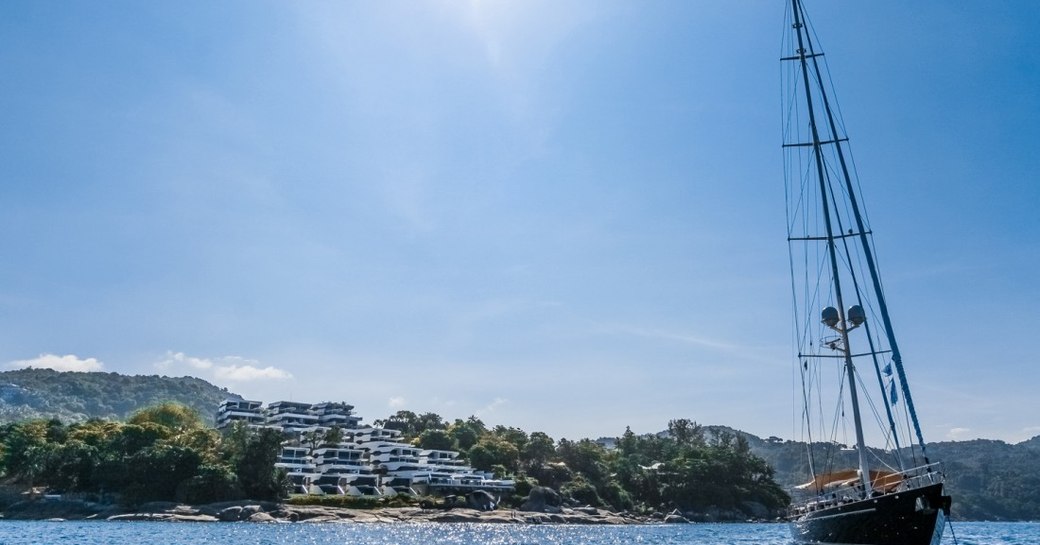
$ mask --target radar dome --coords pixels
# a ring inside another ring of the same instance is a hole
[[[849,308],[847,314],[847,319],[853,326],[857,327],[861,325],[865,320],[865,313],[863,308],[859,305],[854,305]]]
[[[836,308],[832,307],[827,307],[822,310],[821,315],[821,321],[829,327],[834,328],[838,324],[839,318],[839,314]]]

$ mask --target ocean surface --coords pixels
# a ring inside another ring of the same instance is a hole
[[[431,545],[440,544],[463,545],[625,545],[630,544],[653,545],[789,545],[791,541],[786,524],[711,524],[624,526],[558,526],[426,523],[418,524],[300,524],[113,522],[68,522],[0,521],[0,545],[108,545],[333,545]],[[1040,523],[953,523],[958,543],[964,545],[1040,545]],[[942,543],[954,544],[948,526]]]

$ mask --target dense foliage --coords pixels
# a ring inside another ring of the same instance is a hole
[[[617,510],[664,511],[739,513],[749,516],[776,514],[787,505],[789,498],[773,479],[772,469],[760,458],[752,453],[745,437],[732,433],[705,435],[702,427],[686,419],[671,421],[668,434],[637,436],[628,429],[611,450],[590,439],[555,441],[543,432],[528,433],[517,428],[502,426],[488,427],[477,417],[446,423],[437,415],[401,411],[377,423],[400,430],[422,448],[460,450],[474,468],[495,472],[498,476],[515,476],[518,482],[516,502],[533,486],[547,486],[580,503]]]
[[[947,472],[949,489],[954,498],[953,513],[957,518],[975,520],[1040,520],[1040,501],[1036,498],[1040,487],[1040,435],[1030,440],[1016,445],[1010,445],[1001,441],[981,440],[936,443],[929,446],[932,456],[943,461]]]
[[[33,487],[44,487],[52,491],[115,498],[128,505],[155,500],[173,500],[198,503],[244,498],[273,500],[284,496],[286,488],[285,475],[272,467],[281,447],[282,434],[270,429],[254,430],[238,426],[223,436],[205,425],[195,411],[177,403],[165,403],[136,412],[126,423],[96,419],[66,425],[57,420],[34,420],[0,426],[0,460],[5,479]]]
[[[772,479],[771,469],[749,451],[746,441],[735,435],[705,439],[700,427],[684,419],[670,423],[671,437],[637,436],[628,430],[612,451],[589,439],[557,442],[544,433],[502,426],[489,427],[476,417],[447,424],[439,417],[401,411],[382,423],[402,428],[407,439],[425,448],[460,450],[474,467],[517,479],[516,503],[534,486],[546,486],[579,503],[619,510],[659,510],[753,512],[748,503],[759,504],[759,512],[780,510],[788,500]],[[155,499],[199,503],[243,498],[276,499],[283,497],[287,488],[284,473],[273,468],[284,438],[278,431],[234,426],[222,434],[204,425],[195,411],[177,403],[165,403],[138,411],[124,423],[97,419],[67,425],[57,420],[34,420],[0,426],[0,460],[4,477],[10,482],[57,491],[117,498],[128,506]],[[310,439],[312,448],[339,438],[335,432]]]
[[[196,410],[207,424],[213,424],[213,414],[218,404],[225,399],[238,399],[238,395],[194,377],[134,376],[100,372],[60,372],[49,369],[30,369],[0,372],[0,423],[21,421],[31,419],[58,419],[65,422],[83,422],[91,418],[114,420],[125,420],[138,410],[168,401],[180,403]]]

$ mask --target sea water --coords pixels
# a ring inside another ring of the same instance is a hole
[[[790,545],[790,535],[786,524],[712,524],[599,526],[421,523],[362,524],[306,523],[284,524],[133,522],[70,522],[0,521],[0,544],[5,545],[257,545],[502,545],[674,545],[683,544],[706,545]],[[961,545],[1040,545],[1040,523],[954,523],[953,532]],[[948,527],[942,543],[954,544],[953,537]]]

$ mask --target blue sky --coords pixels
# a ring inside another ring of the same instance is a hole
[[[351,401],[367,422],[401,409],[483,420],[571,438],[657,431],[677,416],[779,437],[796,437],[782,171],[779,63],[784,6],[782,1],[573,2],[4,2],[0,8],[0,109],[0,363],[140,374],[195,375],[257,400]],[[828,58],[857,161],[895,321],[927,440],[994,438],[1015,442],[1040,434],[1040,364],[1033,344],[1040,264],[1039,180],[1040,104],[1040,4],[1033,2],[812,2],[807,6]]]

